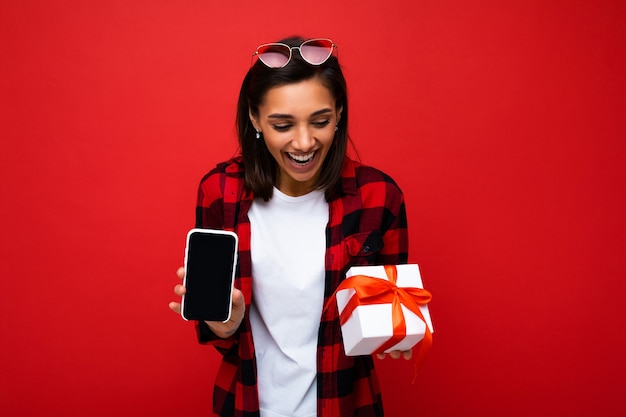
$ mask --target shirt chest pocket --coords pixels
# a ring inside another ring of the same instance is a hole
[[[378,253],[381,251],[384,245],[381,232],[377,230],[374,231],[358,233],[346,237],[344,241],[347,258],[347,266],[370,265],[375,264]]]

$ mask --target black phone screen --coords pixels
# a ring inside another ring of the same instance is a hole
[[[190,231],[187,238],[185,279],[186,293],[183,297],[182,308],[182,314],[185,319],[192,320],[226,321],[230,318],[232,285],[236,265],[237,237],[233,233],[203,229],[195,229]]]

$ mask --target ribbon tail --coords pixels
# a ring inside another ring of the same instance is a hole
[[[415,360],[414,373],[414,377],[412,383],[415,383],[419,369],[421,368],[432,345],[432,334],[427,324],[425,323],[426,327],[425,334],[422,340],[418,344],[419,348]]]

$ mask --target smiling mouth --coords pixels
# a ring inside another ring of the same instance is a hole
[[[294,163],[300,166],[304,166],[312,162],[317,151],[314,151],[307,154],[295,154],[287,152],[287,155],[290,160]]]

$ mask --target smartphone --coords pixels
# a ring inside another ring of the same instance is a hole
[[[230,318],[232,302],[232,293],[237,261],[238,239],[236,234],[228,231],[196,228],[189,231],[187,235],[185,255],[185,273],[183,281],[186,291],[182,298],[181,309],[181,315],[186,320],[202,320],[226,322]]]

